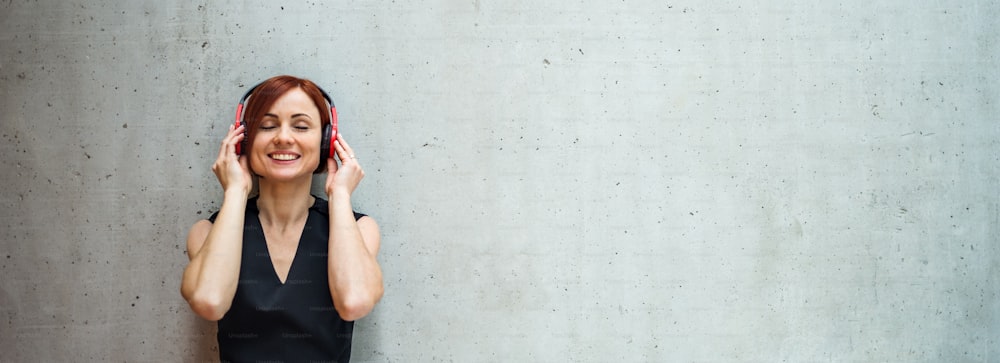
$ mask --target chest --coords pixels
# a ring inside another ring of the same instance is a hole
[[[281,283],[285,283],[299,247],[305,222],[303,222],[285,229],[271,228],[266,227],[262,228],[265,244],[271,267]]]
[[[327,275],[328,221],[317,213],[310,213],[305,221],[283,228],[275,228],[262,224],[258,216],[254,215],[247,216],[240,276],[241,281],[246,280],[263,284],[257,287],[270,286],[285,288],[289,282],[316,281],[325,280]]]

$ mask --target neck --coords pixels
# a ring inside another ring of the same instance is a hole
[[[308,210],[314,202],[314,198],[310,195],[311,187],[311,179],[304,182],[283,183],[271,183],[261,178],[258,183],[259,187],[259,195],[257,203],[261,222],[271,225],[288,225],[305,218],[308,214]]]

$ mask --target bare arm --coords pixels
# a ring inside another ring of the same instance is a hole
[[[215,321],[221,319],[230,308],[238,283],[242,252],[245,199],[234,198],[224,203],[214,224],[206,220],[199,221],[192,226],[187,242],[190,261],[183,274],[181,293],[195,313],[205,319]]]
[[[245,209],[251,185],[251,178],[246,158],[235,154],[235,145],[243,139],[243,125],[238,128],[230,127],[229,131],[222,143],[218,157],[212,168],[224,190],[224,201],[214,224],[206,220],[196,222],[190,230],[187,240],[188,254],[190,261],[183,274],[181,288],[181,293],[196,314],[208,320],[220,320],[231,306],[238,282],[241,258]]]
[[[335,307],[342,319],[349,321],[357,320],[367,315],[381,298],[384,291],[381,269],[377,261],[377,255],[380,245],[380,233],[377,223],[370,217],[363,217],[355,222],[351,200],[351,194],[364,175],[351,150],[343,140],[339,134],[335,145],[338,156],[343,163],[338,167],[332,157],[328,162],[329,173],[326,190],[330,200],[329,205],[330,227],[328,262],[329,286]]]
[[[367,315],[381,298],[383,294],[382,272],[376,258],[380,243],[380,238],[378,226],[374,219],[366,216],[355,222],[349,199],[340,197],[338,201],[330,203],[330,218],[329,265],[328,269],[330,288],[335,307],[344,320],[351,321],[359,319]]]

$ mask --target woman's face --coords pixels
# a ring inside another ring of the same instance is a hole
[[[250,164],[253,172],[270,181],[291,180],[305,176],[311,178],[319,163],[319,151],[322,137],[321,122],[318,108],[301,88],[294,88],[278,98],[261,120],[253,142]]]

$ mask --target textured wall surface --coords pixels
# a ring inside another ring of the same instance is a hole
[[[368,172],[354,199],[356,209],[373,215],[382,225],[386,295],[374,312],[356,325],[355,362],[615,362],[670,361],[990,362],[1000,361],[1000,58],[1000,5],[994,1],[841,2],[623,1],[608,2],[440,1],[301,3],[258,1],[173,2],[13,0],[0,2],[0,204],[0,361],[206,361],[217,359],[213,324],[197,319],[178,293],[188,227],[218,208],[222,195],[210,167],[240,94],[262,78],[285,73],[312,78],[334,95],[343,130]]]

